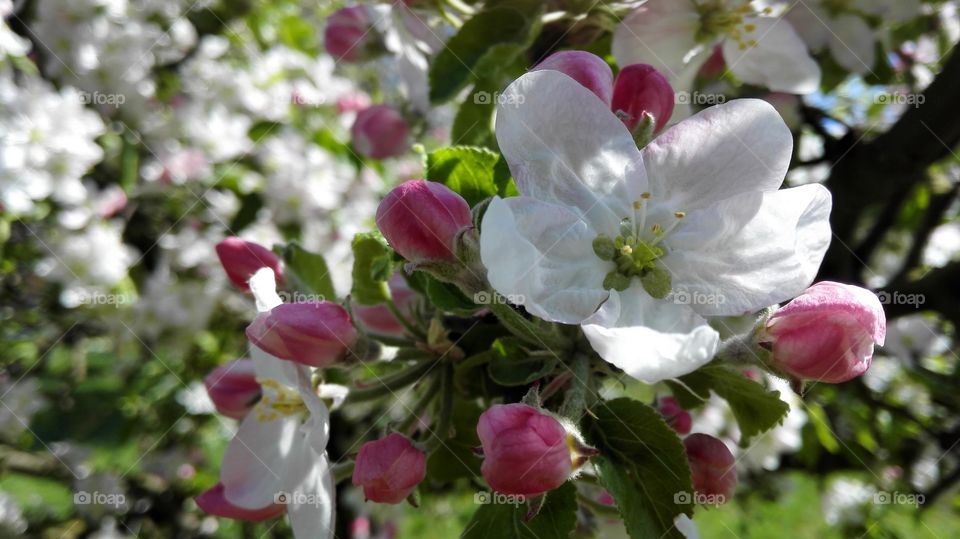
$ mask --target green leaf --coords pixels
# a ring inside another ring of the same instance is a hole
[[[488,373],[495,382],[503,386],[524,386],[551,373],[556,367],[558,361],[556,356],[552,354],[544,355],[532,355],[523,348],[519,340],[512,338],[500,338],[495,341],[491,348],[493,355],[488,366]]]
[[[515,505],[507,503],[485,503],[474,514],[461,537],[463,539],[485,539],[493,537],[501,539],[568,539],[576,524],[576,513],[577,509],[576,488],[570,481],[548,493],[545,502],[538,515],[529,521],[524,520],[528,510],[526,502]],[[490,494],[486,493],[487,498],[490,502]]]
[[[323,256],[304,249],[294,241],[283,248],[281,254],[285,264],[285,275],[292,277],[298,291],[318,296],[329,301],[336,301],[336,294],[328,266]]]
[[[481,77],[489,78],[490,74],[510,64],[530,46],[540,31],[542,7],[539,2],[519,1],[483,10],[464,23],[456,35],[448,40],[443,50],[438,54],[430,68],[430,98],[432,102],[439,103],[449,100],[470,83],[478,81]]]
[[[428,275],[426,275],[425,286],[425,293],[433,306],[441,310],[450,312],[467,314],[472,313],[478,310],[479,306],[468,297],[454,285],[442,282]]]
[[[474,454],[474,449],[481,444],[475,430],[482,410],[476,402],[462,399],[455,399],[452,414],[452,422],[454,429],[454,436],[448,439],[430,455],[427,464],[428,475],[432,481],[452,481],[459,478],[472,478],[480,476],[480,466],[483,461]]]
[[[516,189],[509,171],[501,157],[494,152],[481,148],[466,146],[455,146],[434,151],[427,156],[426,175],[428,180],[442,183],[462,196],[471,207],[488,197],[496,195],[507,196]]]
[[[487,85],[477,84],[457,110],[451,130],[451,140],[461,144],[483,147],[493,149],[497,147],[495,138],[493,134],[493,113],[495,109],[495,104],[492,100],[478,99],[478,96],[492,96],[492,93],[484,89]]]
[[[634,539],[657,538],[683,538],[682,534],[674,527],[674,519],[681,514],[693,515],[693,507],[691,503],[693,490],[691,474],[682,442],[675,432],[654,409],[640,402],[626,397],[601,403],[593,409],[596,415],[589,428],[590,440],[601,452],[601,456],[592,459],[601,483],[615,499],[630,537]]]
[[[315,26],[299,15],[288,15],[281,20],[278,29],[278,37],[283,44],[289,47],[311,55],[315,55],[319,48]]]
[[[378,232],[367,233],[357,234],[352,241],[352,248],[354,256],[354,263],[352,271],[352,277],[353,283],[351,291],[352,298],[361,305],[375,305],[383,303],[391,298],[387,282],[389,275],[384,276],[382,265],[385,257],[389,257],[391,252],[385,241]]]
[[[723,365],[709,365],[679,379],[683,384],[670,384],[679,403],[686,408],[695,408],[709,398],[712,391],[727,401],[739,425],[741,433],[740,446],[748,447],[750,438],[779,424],[789,411],[789,405],[780,399],[778,391],[770,391],[760,384],[746,377],[740,370]]]

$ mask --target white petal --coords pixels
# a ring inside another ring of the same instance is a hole
[[[299,366],[298,373],[299,378],[297,388],[300,395],[310,415],[301,428],[301,433],[305,436],[306,442],[318,453],[323,453],[326,449],[329,438],[330,417],[328,408],[318,395],[312,384],[309,370],[304,366]]]
[[[854,0],[854,8],[864,12],[881,17],[887,24],[903,22],[918,16],[922,13],[920,1],[916,0]]]
[[[715,354],[719,339],[719,334],[688,306],[654,299],[636,285],[623,292],[611,291],[609,298],[595,315],[584,322],[582,328],[592,347],[603,359],[618,367],[632,377],[649,384],[690,373],[711,360]]]
[[[304,365],[278,358],[251,344],[249,348],[254,367],[258,380],[273,380],[285,387],[297,391],[304,403],[310,415],[309,419],[303,424],[301,431],[306,437],[308,443],[314,447],[317,452],[324,452],[329,438],[329,411],[326,405],[313,388],[311,381],[311,369]],[[270,393],[275,391],[269,388],[264,388],[264,393]]]
[[[745,20],[745,25],[740,28],[742,36],[740,41],[728,38],[723,42],[723,53],[729,70],[744,82],[765,86],[771,90],[802,94],[812,93],[819,88],[821,74],[819,66],[809,55],[805,44],[796,33],[788,21],[771,17],[750,17]],[[748,24],[755,25],[752,31],[745,30]],[[745,45],[755,40],[756,46]]]
[[[832,33],[830,45],[831,54],[838,64],[850,71],[862,75],[871,73],[876,61],[875,50],[876,41],[873,30],[861,17],[853,15],[842,15],[832,21],[831,27]]]
[[[264,351],[251,343],[248,348],[250,356],[253,362],[256,377],[260,380],[274,380],[284,386],[290,388],[297,388],[299,383],[299,370],[306,367],[291,361],[283,360]]]
[[[282,416],[270,421],[263,421],[254,410],[243,420],[237,433],[225,452],[221,465],[220,475],[226,499],[231,503],[241,508],[252,509],[262,508],[274,503],[276,494],[285,491],[286,465],[286,460],[298,445],[308,447],[299,434],[300,420],[299,416]]]
[[[291,527],[296,538],[311,538],[328,539],[334,537],[335,527],[335,487],[328,458],[326,453],[317,454],[312,451],[299,451],[292,457],[288,472],[288,482],[290,493],[290,502],[287,509]]]
[[[795,188],[765,193],[745,193],[689,215],[678,229],[665,241],[672,252],[660,261],[672,273],[674,293],[681,292],[686,294],[692,307],[703,316],[742,315],[794,297],[800,293],[814,280],[831,238],[829,219],[831,196],[828,190],[818,183]]]
[[[673,211],[685,211],[708,206],[720,200],[746,192],[776,190],[782,183],[791,159],[793,142],[791,132],[773,106],[763,100],[753,99],[739,99],[709,108],[671,128],[646,147],[643,153],[654,204],[665,204]]]
[[[496,197],[491,202],[484,216],[481,228],[481,258],[488,271],[488,279],[495,289],[514,303],[523,305],[530,313],[547,320],[575,324],[592,315],[608,295],[601,285],[606,273],[612,269],[612,263],[600,260],[592,250],[592,241],[598,234],[572,209],[523,197],[503,199]],[[616,230],[604,232],[615,236]]]
[[[810,50],[818,50],[827,46],[831,37],[831,32],[828,25],[831,17],[816,3],[799,2],[789,10],[785,17]]]
[[[646,179],[641,156],[631,135],[623,124],[596,95],[569,77],[556,71],[544,70],[527,73],[515,81],[506,89],[498,107],[496,123],[496,137],[521,194],[545,201],[575,208],[592,224],[609,227],[627,215],[631,204],[646,188]]]
[[[699,539],[700,537],[698,528],[694,522],[694,521],[684,514],[679,514],[674,520],[674,525],[685,539]]]
[[[701,25],[700,18],[693,3],[689,0],[649,0],[626,17],[615,29],[612,44],[612,52],[621,68],[633,64],[649,64],[656,68],[674,85],[676,90],[689,90],[692,86],[678,84],[682,81],[686,84],[692,83],[691,71],[694,75],[702,60],[696,53],[705,48],[697,43],[695,37]]]
[[[273,270],[267,266],[258,270],[249,280],[249,286],[255,298],[258,312],[266,312],[283,303],[276,291],[276,285],[275,276]]]

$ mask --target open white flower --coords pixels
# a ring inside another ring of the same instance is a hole
[[[716,44],[720,44],[728,70],[744,82],[765,86],[772,90],[806,95],[817,90],[821,74],[818,64],[808,55],[806,46],[788,22],[768,14],[769,10],[753,6],[753,2],[740,0],[648,0],[626,18],[615,30],[612,46],[613,55],[621,66],[638,63],[650,64],[666,75],[677,91],[689,91],[699,69]]]
[[[309,368],[293,362],[281,360],[251,345],[250,352],[258,380],[262,387],[262,398],[242,422],[236,435],[225,452],[221,466],[220,483],[205,495],[210,497],[198,501],[209,511],[226,516],[255,519],[271,516],[276,504],[285,504],[295,537],[334,538],[335,496],[334,485],[326,450],[329,434],[329,413],[326,406],[312,387]],[[275,278],[272,269],[262,268],[250,279],[250,287],[256,299],[258,311],[264,312],[282,303],[275,289]]]
[[[809,48],[814,51],[827,48],[838,64],[851,72],[863,75],[871,73],[876,61],[875,49],[878,36],[863,16],[879,16],[885,23],[892,24],[903,22],[920,14],[920,4],[915,0],[808,0],[792,6],[786,16]]]
[[[738,100],[706,110],[665,132],[641,153],[623,123],[591,92],[558,71],[529,72],[510,85],[498,109],[496,136],[522,196],[492,200],[481,226],[481,256],[493,288],[505,296],[517,298],[530,313],[550,321],[581,325],[597,353],[635,378],[651,383],[691,372],[714,357],[719,334],[707,325],[704,316],[744,314],[795,296],[812,282],[829,242],[830,193],[818,184],[779,191],[792,153],[792,136],[771,105],[759,100]]]

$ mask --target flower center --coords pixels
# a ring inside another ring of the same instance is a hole
[[[272,379],[257,380],[264,389],[261,399],[254,408],[255,417],[260,421],[273,421],[282,416],[289,416],[308,411],[299,393],[284,386]],[[265,391],[268,389],[273,391]]]
[[[633,278],[638,278],[644,289],[653,297],[661,299],[667,296],[671,289],[671,280],[669,272],[656,262],[667,253],[661,244],[662,240],[676,228],[685,216],[685,212],[679,211],[673,213],[674,220],[665,227],[659,223],[653,223],[647,228],[647,207],[652,194],[643,192],[640,200],[633,202],[633,216],[622,219],[619,235],[615,239],[602,234],[593,240],[593,249],[597,256],[603,260],[612,261],[615,265],[614,270],[607,274],[603,283],[604,288],[620,291],[626,290],[631,285]]]
[[[771,8],[765,8],[759,11],[752,6],[750,0],[746,0],[738,3],[731,3],[726,0],[706,0],[697,4],[697,10],[700,16],[701,26],[697,35],[697,40],[703,43],[713,43],[721,36],[726,36],[736,42],[742,51],[756,46],[758,42],[754,39],[746,39],[746,35],[750,34],[756,30],[755,24],[745,22],[746,18],[771,13]]]

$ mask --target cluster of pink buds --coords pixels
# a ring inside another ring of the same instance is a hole
[[[623,122],[631,132],[638,132],[646,123],[651,134],[661,131],[667,124],[673,113],[675,102],[674,90],[664,76],[651,66],[643,64],[624,65],[615,79],[609,66],[604,60],[593,54],[583,51],[562,51],[553,54],[537,65],[533,70],[553,70],[566,74],[597,95]]]

